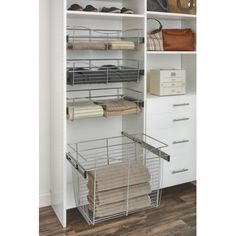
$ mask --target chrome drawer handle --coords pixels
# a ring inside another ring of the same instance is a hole
[[[190,142],[189,140],[182,140],[180,141],[173,141],[172,145],[173,144],[178,144]]]
[[[191,119],[189,118],[182,118],[178,119],[173,119],[173,122],[186,121]]]
[[[173,104],[174,107],[183,106],[189,106],[191,104],[189,103],[183,103],[181,104]]]
[[[188,169],[182,168],[184,169],[178,170],[174,171],[176,170],[172,171],[172,174],[176,174],[189,171],[189,169]]]

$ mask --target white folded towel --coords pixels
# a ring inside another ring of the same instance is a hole
[[[102,106],[95,104],[91,101],[82,101],[80,102],[71,102],[67,103],[68,111],[68,119],[72,121],[76,119],[86,118],[95,117],[99,117],[103,116],[104,112]]]

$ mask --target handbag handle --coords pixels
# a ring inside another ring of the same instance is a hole
[[[150,34],[153,34],[158,33],[162,30],[163,26],[161,22],[155,18],[147,18],[147,20],[152,20],[156,21],[159,25],[159,28],[152,31],[151,32]]]
[[[194,4],[193,0],[189,0],[189,5],[187,7],[183,7],[181,4],[181,0],[177,0],[177,5],[180,10],[190,10],[194,8]]]
[[[160,7],[165,11],[169,10],[168,9],[168,8],[164,6],[160,0],[156,0]]]

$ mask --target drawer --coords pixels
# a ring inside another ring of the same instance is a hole
[[[179,96],[159,97],[153,97],[148,99],[147,102],[147,117],[151,114],[169,113],[176,112],[180,112],[191,111],[189,110],[195,111],[196,105],[196,101],[195,96],[184,95],[183,96]]]
[[[196,179],[196,150],[195,146],[191,145],[189,147],[176,150],[172,149],[172,151],[169,151],[170,155],[170,162],[163,162],[163,173],[162,184],[161,184],[163,188],[180,184],[188,182],[195,181]]]
[[[185,70],[160,70],[160,78],[169,78],[173,77],[174,78],[179,77],[184,78],[186,77],[185,73],[186,74]]]
[[[161,77],[160,79],[160,83],[182,83],[180,82],[185,83],[186,81],[187,80],[183,77]]]
[[[159,96],[160,95],[161,96],[176,95],[185,94],[186,92],[186,91],[185,87],[161,87],[160,92]]]
[[[147,129],[150,130],[157,130],[161,129],[174,128],[179,127],[183,129],[190,128],[191,125],[195,125],[195,112],[191,111],[186,111],[188,112],[169,113],[159,114],[150,114],[147,118]]]
[[[185,82],[180,81],[176,82],[162,82],[160,85],[161,90],[163,88],[168,88],[183,87],[184,89],[185,85]]]

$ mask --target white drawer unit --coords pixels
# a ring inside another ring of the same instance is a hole
[[[148,134],[154,137],[167,143],[168,147],[166,150],[170,155],[170,163],[163,163],[162,188],[168,187],[196,180],[196,127],[195,96],[193,95],[177,96],[175,100],[171,97],[153,99],[149,99],[147,103],[147,110],[146,129]]]
[[[150,73],[150,93],[154,95],[162,96],[175,95],[185,94],[186,90],[186,74],[185,70],[151,70]]]

